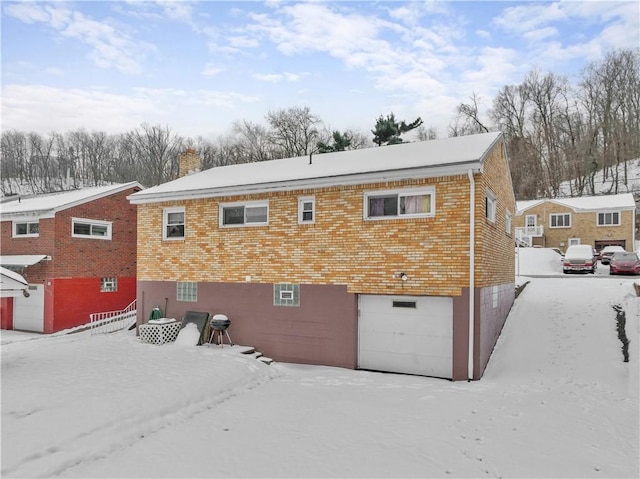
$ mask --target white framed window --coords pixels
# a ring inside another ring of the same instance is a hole
[[[315,197],[298,197],[298,223],[302,224],[315,223]]]
[[[568,245],[570,246],[574,245],[578,245],[582,243],[581,242],[580,238],[568,238]]]
[[[430,217],[435,215],[435,187],[429,187],[418,189],[394,190],[376,191],[366,192],[364,196],[364,219],[384,219],[404,217]]]
[[[560,214],[550,214],[549,219],[549,223],[551,228],[566,228],[571,227],[571,213],[562,213]]]
[[[198,283],[194,282],[176,282],[176,297],[177,301],[188,302],[197,302]]]
[[[253,201],[249,202],[219,204],[219,227],[257,226],[268,225],[268,218],[269,206],[268,201]]]
[[[485,193],[486,193],[485,202],[485,213],[486,217],[490,222],[495,223],[497,214],[497,200],[495,194],[491,190],[487,189]]]
[[[298,284],[274,284],[274,306],[291,306],[295,307],[300,305],[300,288]]]
[[[506,234],[511,235],[512,233],[512,229],[513,217],[512,213],[508,210],[506,210],[505,217],[505,230]]]
[[[597,215],[597,226],[620,226],[620,212],[599,212]]]
[[[115,277],[102,277],[100,283],[100,292],[117,292],[117,278]]]
[[[13,221],[12,237],[39,237],[39,223],[37,219],[33,220],[29,220]]]
[[[98,239],[107,240],[111,240],[112,236],[112,222],[80,218],[72,218],[72,237]]]
[[[163,209],[163,240],[183,240],[185,237],[185,207],[169,207]]]

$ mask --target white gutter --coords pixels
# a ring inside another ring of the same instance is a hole
[[[475,184],[473,176],[473,170],[469,168],[468,173],[470,184],[470,215],[469,258],[470,256],[469,265],[469,334],[468,357],[468,380],[473,380],[474,362],[474,320],[475,304],[474,300],[475,294],[475,280],[474,276],[475,272]]]

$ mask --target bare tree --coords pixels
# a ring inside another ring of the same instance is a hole
[[[266,119],[270,127],[269,136],[271,143],[277,148],[273,155],[281,158],[288,157],[305,156],[314,152],[317,148],[317,144],[319,137],[319,129],[322,123],[319,117],[311,113],[309,107],[292,107],[285,110],[270,111],[267,115]]]
[[[464,103],[459,104],[457,108],[457,116],[453,123],[449,125],[449,136],[451,137],[468,135],[488,132],[489,130],[480,119],[480,113],[479,109],[480,97],[474,92],[470,98],[471,102],[466,104]]]
[[[178,156],[182,149],[182,138],[176,134],[167,126],[142,124],[140,128],[135,130],[132,134],[136,153],[145,167],[140,180],[144,185],[158,185],[176,177],[178,172]]]

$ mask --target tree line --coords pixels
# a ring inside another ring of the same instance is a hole
[[[640,51],[620,50],[608,52],[602,60],[591,63],[584,68],[575,84],[564,77],[550,73],[530,72],[520,84],[503,86],[488,108],[484,106],[481,98],[473,92],[468,102],[458,104],[447,132],[448,136],[457,136],[500,130],[504,132],[516,198],[520,200],[559,196],[561,182],[570,180],[572,196],[595,194],[594,177],[599,169],[605,169],[605,181],[611,181],[611,194],[629,179],[625,161],[640,157]],[[80,130],[45,135],[14,130],[2,132],[0,173],[2,177],[2,193],[9,195],[27,190],[38,193],[116,182],[138,181],[145,186],[153,186],[176,178],[178,174],[178,156],[187,148],[193,148],[201,155],[203,168],[354,149],[376,147],[403,142],[403,135],[412,132],[411,142],[437,139],[435,127],[426,128],[421,117],[408,123],[391,113],[377,118],[370,132],[351,130],[335,131],[309,108],[298,106],[266,113],[264,125],[245,120],[235,121],[228,132],[213,139],[182,137],[168,126],[144,124],[133,130],[118,134]]]

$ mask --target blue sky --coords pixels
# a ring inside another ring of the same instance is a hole
[[[568,76],[573,83],[583,67],[615,48],[637,48],[640,44],[639,1],[610,1],[511,2],[465,1],[337,1],[333,2],[255,1],[153,1],[1,2],[2,38],[2,128],[45,133],[82,129],[119,133],[138,127],[142,123],[166,125],[182,136],[210,138],[228,132],[234,121],[243,119],[262,124],[268,111],[306,105],[332,129],[351,128],[369,132],[378,116],[394,112],[397,118],[412,121],[420,115],[426,126],[435,126],[440,137],[446,137],[446,127],[454,118],[456,105],[467,100],[475,92],[487,108],[501,86],[520,83],[531,69]]]

